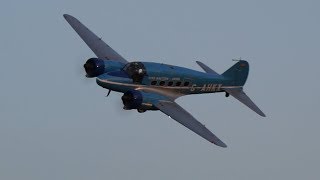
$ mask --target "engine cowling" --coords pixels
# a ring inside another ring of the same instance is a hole
[[[90,77],[96,77],[104,73],[105,71],[105,64],[103,60],[96,58],[91,58],[89,59],[88,59],[84,65],[85,70],[87,75],[85,76]]]
[[[137,109],[141,107],[142,106],[143,98],[143,97],[140,91],[132,90],[130,90],[125,93],[124,94],[121,99],[122,99],[124,105],[124,109]]]
[[[141,62],[133,62],[126,64],[123,69],[133,81],[133,83],[140,84],[145,76],[147,75],[147,72],[145,67],[143,63]]]

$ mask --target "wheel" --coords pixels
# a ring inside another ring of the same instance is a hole
[[[144,109],[137,109],[137,110],[139,113],[143,113],[147,111]]]

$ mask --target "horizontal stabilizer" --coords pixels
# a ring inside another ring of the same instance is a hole
[[[205,72],[210,74],[219,75],[219,74],[203,63],[199,61],[196,61],[196,62]]]
[[[253,102],[245,93],[242,89],[243,88],[239,88],[235,89],[224,89],[225,91],[241,102],[255,112],[261,116],[266,117],[266,116]]]

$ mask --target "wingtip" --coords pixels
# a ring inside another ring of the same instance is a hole
[[[221,144],[214,144],[216,145],[223,148],[227,148],[227,145],[223,143]]]
[[[63,14],[63,16],[66,20],[71,19],[76,19],[76,18],[68,14]]]
[[[227,145],[225,144],[224,144],[219,147],[226,148],[227,148]]]
[[[258,114],[263,117],[267,117],[266,116],[260,109],[260,112]]]
[[[200,67],[203,63],[199,61],[195,61]]]
[[[220,140],[219,142],[214,141],[210,142],[218,146],[223,148],[227,148],[227,145]]]

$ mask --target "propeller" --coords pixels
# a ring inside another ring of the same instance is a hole
[[[73,74],[78,81],[86,85],[91,84],[95,83],[91,80],[86,77],[86,73],[84,68],[83,67],[83,62],[79,62],[77,59],[77,61],[75,60],[74,62],[75,66],[73,66],[72,71],[73,69]]]

